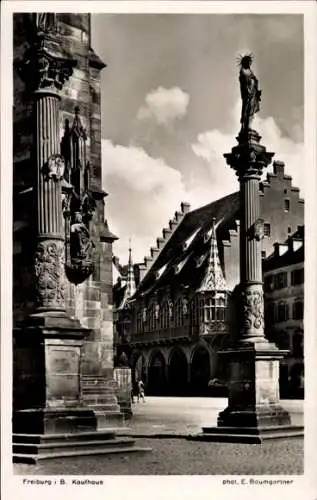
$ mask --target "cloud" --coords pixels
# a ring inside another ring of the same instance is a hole
[[[115,145],[110,140],[102,140],[103,175],[103,188],[110,193],[106,201],[106,216],[109,222],[110,228],[120,239],[114,245],[114,252],[125,264],[128,256],[128,241],[131,236],[134,262],[141,262],[145,256],[150,254],[150,246],[156,246],[156,238],[162,236],[162,230],[174,216],[176,210],[180,210],[180,202],[185,201],[190,203],[192,209],[197,208],[214,200],[223,195],[223,187],[216,188],[210,184],[206,183],[204,177],[194,175],[186,182],[181,172],[167,164],[164,159],[151,157],[143,148],[131,146]],[[224,170],[230,170],[224,166]]]
[[[161,230],[168,222],[186,194],[180,172],[167,165],[163,159],[157,159],[150,157],[142,148],[114,145],[110,140],[103,140],[102,145],[103,170],[104,174],[103,185],[110,194],[106,204],[107,208],[106,216],[110,223],[111,230],[115,231],[120,239],[114,246],[114,251],[124,263],[127,259],[128,253],[128,240],[131,236],[134,257],[134,261],[141,261],[149,252],[150,246],[155,246],[156,237],[161,236]]]
[[[161,125],[169,125],[183,118],[186,114],[189,101],[190,98],[188,94],[178,87],[167,89],[163,87],[158,87],[157,89],[148,93],[145,98],[145,104],[139,108],[137,115],[138,120],[153,120]]]
[[[229,152],[236,143],[235,137],[239,128],[240,103],[237,103],[232,112],[225,131],[214,129],[199,133],[196,140],[191,146],[194,161],[189,157],[183,160],[190,162],[191,167],[182,172],[173,167],[175,162],[168,163],[166,158],[157,158],[149,154],[144,147],[117,145],[108,140],[103,140],[102,145],[103,173],[103,187],[110,194],[106,201],[106,215],[111,229],[120,239],[114,245],[114,253],[119,256],[122,262],[127,263],[129,239],[131,236],[134,261],[139,262],[150,253],[150,247],[156,245],[156,238],[162,235],[162,228],[167,226],[182,201],[190,202],[192,209],[202,206],[233,192],[239,188],[235,172],[226,164],[223,154]],[[304,189],[303,144],[284,136],[272,117],[264,118],[257,116],[254,122],[254,126],[262,136],[262,142],[268,150],[276,152],[275,158],[285,162],[287,174],[292,175],[294,185]]]
[[[217,129],[209,130],[199,134],[196,141],[192,145],[193,152],[200,158],[208,164],[213,182],[217,186],[223,186],[223,190],[233,190],[237,189],[236,179],[230,175],[230,167],[224,168],[224,162],[223,153],[230,152],[231,148],[236,144],[235,137],[239,129],[240,101],[234,106],[228,128],[225,132]],[[262,118],[258,114],[254,120],[253,126],[260,134],[262,138],[261,141],[266,147],[268,151],[276,152],[274,158],[285,162],[285,172],[293,177],[293,185],[299,187],[304,193],[304,176],[305,172],[303,167],[304,151],[304,144],[301,142],[297,142],[288,137],[283,136],[282,133],[273,117]],[[272,170],[272,165],[268,170]]]

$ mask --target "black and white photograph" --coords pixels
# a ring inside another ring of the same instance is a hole
[[[97,494],[106,499],[107,476],[199,476],[224,476],[220,485],[255,486],[282,487],[304,478],[306,445],[315,403],[309,394],[314,364],[308,359],[315,354],[314,321],[316,266],[311,244],[316,246],[311,202],[316,198],[316,171],[311,133],[315,131],[316,109],[315,92],[308,93],[316,61],[309,33],[316,12],[314,2],[284,2],[284,9],[255,11],[255,2],[228,2],[228,11],[213,9],[213,2],[204,2],[207,12],[187,2],[138,2],[139,9],[107,7],[107,2],[77,3],[55,2],[28,2],[11,11],[11,86],[6,90],[11,116],[9,123],[11,166],[2,162],[1,171],[12,170],[4,189],[9,189],[9,220],[1,209],[1,221],[9,230],[10,249],[5,255],[11,282],[1,289],[9,297],[5,347],[11,358],[3,358],[1,378],[12,372],[5,414],[10,449],[5,462],[20,485],[49,484],[50,478],[70,476],[69,485],[105,485]],[[241,13],[232,4],[250,4]]]

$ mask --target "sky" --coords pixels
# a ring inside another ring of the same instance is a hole
[[[304,72],[303,21],[302,15],[217,14],[92,14],[92,46],[107,66],[101,73],[102,151],[103,187],[108,194],[105,213],[110,229],[120,238],[114,245],[114,252],[123,264],[127,262],[129,242],[131,237],[134,262],[139,262],[150,253],[150,249],[183,201],[190,202],[192,210],[239,189],[235,174],[225,162],[223,155],[236,145],[241,107],[239,90],[237,57],[249,51],[254,54],[253,68],[262,90],[262,103],[253,125],[258,130],[267,149],[275,152],[275,158],[285,162],[287,174],[292,175],[294,183],[304,196],[303,145]]]

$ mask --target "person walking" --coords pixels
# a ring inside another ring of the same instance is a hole
[[[141,397],[143,401],[144,404],[145,402],[144,384],[143,381],[140,379],[138,382],[138,389],[137,402],[141,401],[140,400]]]

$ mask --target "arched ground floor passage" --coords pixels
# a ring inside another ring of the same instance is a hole
[[[132,355],[132,378],[136,383],[140,376],[145,384],[146,394],[156,396],[213,396],[223,397],[227,395],[227,391],[223,377],[224,371],[218,359],[217,353],[205,342],[197,344],[174,346],[163,346],[136,351]]]
[[[223,356],[219,355],[207,342],[190,345],[149,347],[138,351],[133,351],[131,360],[132,372],[132,379],[134,386],[141,377],[145,385],[146,394],[156,396],[182,396],[205,397],[228,397],[228,382],[230,378],[230,367]],[[287,363],[286,360],[281,362],[279,379],[280,395],[281,399],[302,399],[304,395],[304,366],[302,361]]]

